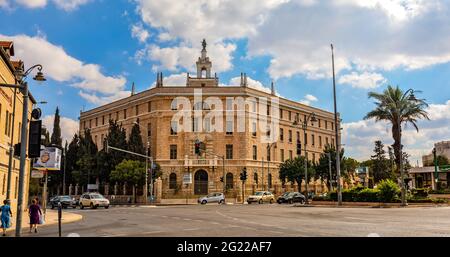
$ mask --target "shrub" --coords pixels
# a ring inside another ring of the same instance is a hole
[[[356,201],[363,202],[379,202],[379,190],[375,189],[365,188],[364,189],[358,192],[356,196]]]
[[[424,198],[428,197],[428,189],[424,188],[418,188],[416,189],[412,189],[411,191],[413,196],[416,197],[426,197]]]
[[[384,180],[379,183],[377,188],[379,191],[380,200],[384,202],[391,202],[395,201],[399,194],[400,190],[397,184],[393,181],[388,179],[389,180]]]

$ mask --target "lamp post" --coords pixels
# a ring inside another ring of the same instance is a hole
[[[436,156],[437,154],[435,146],[433,149],[434,166],[435,169],[434,170],[434,190],[438,190],[438,169],[437,156]]]
[[[145,196],[145,203],[148,204],[148,163],[148,159],[150,158],[146,158],[145,177],[145,188],[144,192]],[[149,157],[150,139],[151,136],[147,136],[147,143],[146,156]],[[150,191],[150,196],[152,199],[153,195],[153,185],[152,174],[151,177],[151,184],[152,188]],[[140,126],[138,127],[145,128],[137,121],[135,121],[134,124]],[[151,165],[151,169],[153,169],[153,160],[152,158]]]
[[[307,144],[307,136],[306,131],[308,126],[308,122],[310,121],[313,123],[317,121],[316,116],[314,112],[311,112],[301,124],[304,134],[304,146],[305,158],[304,162],[305,170],[305,180],[306,200],[305,204],[309,204],[308,189],[308,184],[309,180],[308,179],[308,175],[307,171],[308,167],[307,148],[306,150]],[[294,125],[298,125],[298,120],[294,121]]]
[[[33,66],[24,72],[21,68],[16,69],[15,76],[16,83],[12,85],[8,84],[0,84],[0,87],[7,87],[21,90],[23,97],[23,108],[22,117],[21,138],[20,160],[19,177],[19,182],[18,197],[16,225],[16,237],[20,237],[21,233],[24,191],[25,173],[26,156],[27,144],[26,145],[28,134],[27,135],[28,113],[28,104],[29,98],[28,85],[25,80],[32,70],[38,67],[38,71],[33,79],[37,81],[44,81],[46,80],[42,72],[42,65],[38,64]],[[8,181],[11,177],[11,174],[8,174]],[[15,116],[15,108],[13,112]],[[11,171],[9,169],[8,173]],[[12,154],[10,151],[10,155]]]
[[[332,182],[332,175],[331,162],[332,164],[331,158],[331,154],[329,151],[327,154],[329,162],[329,177],[330,191],[334,190],[333,189]]]
[[[403,154],[402,150],[401,131],[401,121],[402,123],[401,117],[402,113],[401,112],[401,107],[399,106],[395,106],[396,108],[396,113],[397,117],[398,127],[397,131],[399,140],[400,162],[399,166],[400,172],[401,182],[400,180],[401,188],[401,206],[407,206],[406,194],[405,183],[403,164]],[[402,99],[406,97],[409,93],[408,101],[417,101],[414,94],[414,90],[413,89],[409,89],[403,94]]]

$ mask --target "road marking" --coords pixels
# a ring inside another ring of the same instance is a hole
[[[143,234],[151,234],[162,233],[165,231],[150,231],[146,232],[141,233]]]
[[[190,228],[186,229],[182,229],[185,231],[193,231],[200,230],[200,228]]]
[[[220,223],[216,222],[209,222],[212,224],[216,225],[220,225]]]
[[[183,220],[187,221],[191,221],[193,219],[184,218]]]

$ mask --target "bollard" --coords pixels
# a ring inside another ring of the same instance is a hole
[[[59,237],[61,237],[61,227],[62,211],[62,206],[60,201],[58,204],[58,225]]]

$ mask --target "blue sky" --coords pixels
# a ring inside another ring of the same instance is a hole
[[[450,15],[448,2],[435,0],[371,0],[367,1],[349,0],[330,1],[316,0],[220,1],[117,0],[113,1],[91,0],[0,0],[0,40],[15,40],[16,59],[24,59],[26,66],[42,62],[49,81],[43,85],[32,84],[32,93],[38,101],[48,101],[47,105],[41,106],[45,114],[44,122],[50,124],[55,108],[59,105],[63,118],[64,137],[69,138],[76,131],[79,112],[128,95],[133,81],[138,91],[146,90],[154,83],[157,70],[165,73],[167,83],[183,83],[186,72],[193,72],[193,66],[201,48],[201,39],[206,38],[210,56],[221,83],[228,84],[243,71],[250,76],[255,87],[268,86],[273,80],[280,95],[332,111],[332,91],[330,42],[335,44],[338,94],[338,108],[344,120],[344,144],[349,155],[361,160],[369,158],[374,140],[381,139],[387,145],[392,143],[387,124],[361,120],[374,105],[366,96],[369,91],[383,91],[388,84],[398,85],[404,89],[412,88],[424,91],[421,95],[431,104],[429,110],[433,121],[422,122],[424,129],[419,133],[409,130],[405,131],[405,144],[414,162],[430,151],[434,141],[450,140],[450,83],[448,79],[450,72]]]

